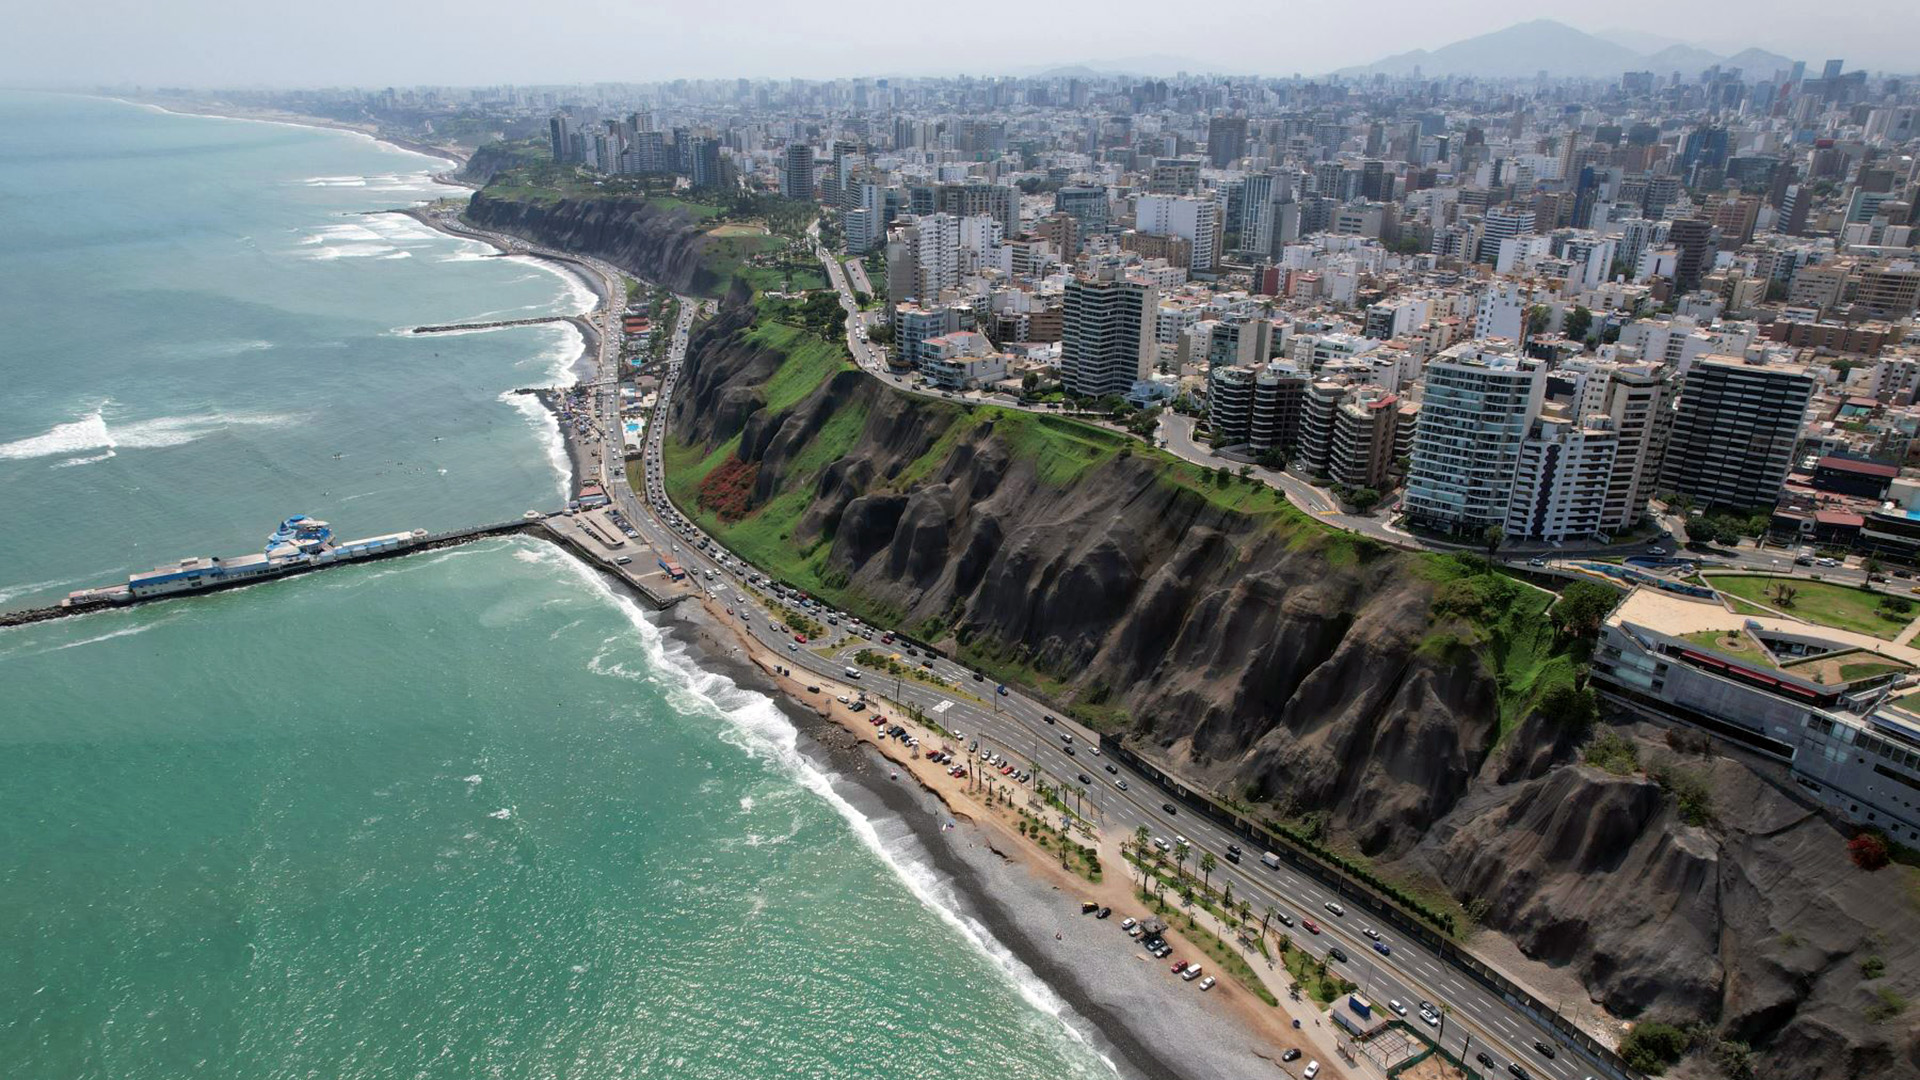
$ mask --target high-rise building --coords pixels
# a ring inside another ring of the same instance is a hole
[[[1713,248],[1712,223],[1699,217],[1675,220],[1669,232],[1669,241],[1675,248],[1677,257],[1673,284],[1675,293],[1690,292],[1698,287],[1702,276],[1712,265],[1714,252]]]
[[[1065,186],[1055,192],[1055,211],[1072,217],[1080,226],[1080,235],[1084,237],[1107,232],[1110,225],[1109,195],[1104,186]]]
[[[1220,116],[1211,118],[1208,125],[1207,148],[1210,162],[1213,167],[1223,169],[1230,167],[1245,155],[1248,123],[1245,117]]]
[[[1061,357],[1062,382],[1069,393],[1092,398],[1129,393],[1135,383],[1147,377],[1155,351],[1154,330],[1158,301],[1158,289],[1141,278],[1127,276],[1118,267],[1102,267],[1091,276],[1075,276],[1066,287]]]
[[[813,149],[809,144],[790,143],[785,152],[781,183],[781,195],[787,199],[810,200],[814,197],[815,173]]]
[[[1291,195],[1287,179],[1268,173],[1257,173],[1248,176],[1243,186],[1241,227],[1239,232],[1240,250],[1262,259],[1272,258],[1277,248],[1276,237],[1277,209],[1280,197]]]
[[[1192,244],[1191,270],[1199,274],[1211,273],[1215,268],[1220,252],[1222,238],[1219,205],[1210,199],[1190,196],[1143,195],[1136,202],[1135,228],[1142,233],[1183,237]]]
[[[1505,527],[1521,448],[1544,402],[1545,370],[1540,361],[1518,355],[1510,346],[1470,340],[1450,347],[1433,358],[1427,366],[1427,385],[1412,446],[1411,463],[1403,505],[1411,518],[1435,528],[1458,534],[1476,534],[1490,526]]]
[[[1534,234],[1536,230],[1536,211],[1531,207],[1496,206],[1488,208],[1484,216],[1480,242],[1475,261],[1485,263],[1493,263],[1499,258],[1501,241],[1521,236]]]
[[[1535,542],[1555,542],[1589,538],[1601,532],[1608,486],[1613,476],[1618,442],[1610,421],[1597,414],[1575,419],[1564,406],[1555,405],[1545,409],[1521,444],[1515,470],[1513,490],[1503,531],[1508,539]]]
[[[1772,508],[1792,463],[1792,455],[1817,381],[1805,365],[1751,363],[1737,357],[1706,356],[1691,364],[1684,376],[1662,474],[1662,486],[1693,498],[1698,505],[1740,509]]]
[[[564,163],[573,159],[573,130],[571,118],[562,112],[549,117],[549,134],[551,155],[554,163]]]

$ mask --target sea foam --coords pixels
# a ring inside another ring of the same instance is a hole
[[[80,464],[112,457],[114,449],[156,449],[182,445],[231,428],[280,426],[292,422],[293,417],[275,414],[219,413],[166,417],[109,424],[106,414],[112,403],[106,401],[78,419],[55,426],[39,435],[0,444],[0,460],[21,460],[64,455],[82,455],[61,464]]]
[[[772,760],[801,786],[827,803],[844,819],[856,837],[928,908],[995,964],[1028,1004],[1057,1020],[1066,1033],[1119,1075],[1114,1063],[1098,1050],[1082,1029],[1085,1023],[1053,990],[965,910],[952,889],[924,860],[884,842],[873,822],[838,791],[829,777],[799,750],[799,732],[769,696],[741,688],[726,676],[695,665],[686,647],[669,639],[630,598],[615,591],[598,573],[569,554],[561,560],[588,585],[619,608],[638,633],[641,650],[650,669],[663,674],[670,701],[684,710],[713,712],[729,722],[734,737],[725,740],[754,757]]]

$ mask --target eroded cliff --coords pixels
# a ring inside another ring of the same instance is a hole
[[[1035,688],[1185,775],[1290,820],[1323,813],[1331,838],[1400,877],[1431,880],[1538,963],[1572,973],[1613,1014],[1693,1025],[1698,1047],[1680,1071],[1715,1076],[1730,1043],[1750,1043],[1761,1074],[1813,1078],[1917,1076],[1913,1018],[1890,1005],[1920,992],[1907,961],[1920,927],[1904,866],[1869,875],[1847,863],[1843,835],[1759,765],[1666,746],[1651,726],[1635,733],[1645,764],[1616,775],[1580,762],[1585,731],[1533,710],[1546,688],[1566,684],[1574,667],[1547,625],[1545,596],[1457,561],[1392,551],[1323,529],[1261,488],[1174,461],[1117,433],[1030,414],[954,405],[890,392],[843,361],[837,347],[777,325],[778,308],[739,305],[696,333],[673,419],[668,482],[677,502],[752,560],[848,609],[910,629],[977,665]],[[1683,810],[1671,787],[1678,769],[1713,793],[1714,811]]]

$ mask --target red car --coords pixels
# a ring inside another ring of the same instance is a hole
[[[894,642],[894,636],[890,634],[885,634],[881,640],[883,644],[890,644]]]
[[[1318,935],[1322,932],[1320,928],[1312,919],[1302,919],[1301,926],[1311,933]]]
[[[807,636],[803,634],[797,633],[793,635],[794,641],[801,644],[806,644],[808,640]]]
[[[1184,970],[1189,964],[1185,961],[1177,961],[1171,965],[1170,970],[1174,973],[1178,973]]]

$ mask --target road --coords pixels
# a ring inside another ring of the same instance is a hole
[[[826,693],[859,686],[922,712],[953,733],[960,751],[974,743],[1031,767],[1038,782],[1048,778],[1085,789],[1083,814],[1113,836],[1129,836],[1141,825],[1158,837],[1186,836],[1196,862],[1201,852],[1212,852],[1220,863],[1212,877],[1232,883],[1236,894],[1248,898],[1257,914],[1270,904],[1294,920],[1293,940],[1315,957],[1337,943],[1351,960],[1332,964],[1380,1003],[1395,998],[1414,1010],[1423,999],[1449,1008],[1443,1036],[1448,1049],[1491,1053],[1502,1071],[1508,1062],[1520,1062],[1534,1077],[1571,1080],[1602,1072],[1564,1043],[1557,1058],[1547,1059],[1533,1049],[1533,1041],[1556,1036],[1416,944],[1391,940],[1391,956],[1375,953],[1358,912],[1335,918],[1323,908],[1335,895],[1321,884],[1288,868],[1269,870],[1252,850],[1238,866],[1228,860],[1228,847],[1237,840],[1228,831],[1188,814],[1168,813],[1168,802],[1155,783],[1097,752],[1097,734],[1017,692],[999,693],[972,671],[945,658],[907,655],[903,644],[884,645],[880,628],[869,628],[872,640],[851,633],[851,619],[819,609],[810,615],[820,622],[838,617],[826,642],[797,643],[785,628],[786,607],[761,608],[748,592],[772,593],[761,570],[746,565],[679,515],[666,497],[660,452],[669,403],[680,376],[693,303],[683,302],[681,322],[674,329],[658,402],[646,432],[643,462],[644,503],[624,484],[608,485],[628,518],[654,548],[680,561],[697,584],[741,617],[754,637]],[[851,680],[844,671],[861,648],[893,652],[951,686],[941,687],[871,671]],[[1324,934],[1314,936],[1297,925],[1308,916],[1323,924]],[[1006,784],[1007,778],[983,769],[983,779]],[[608,443],[618,436],[616,412],[608,429]]]

